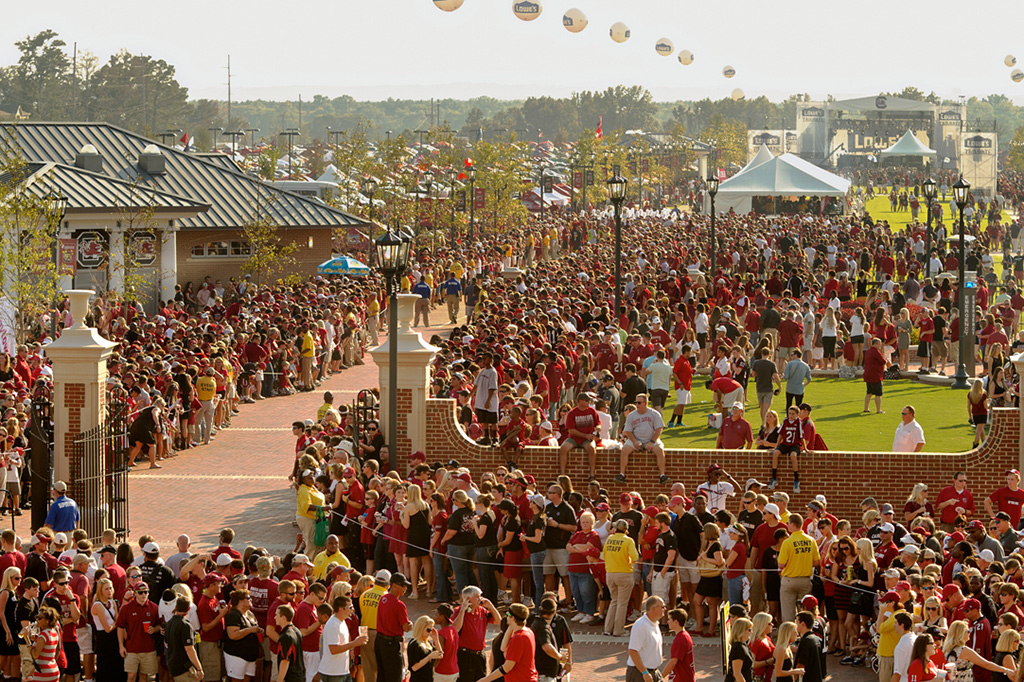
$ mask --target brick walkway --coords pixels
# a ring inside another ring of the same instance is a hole
[[[210,445],[187,450],[164,462],[161,470],[149,470],[144,463],[129,476],[131,538],[150,533],[162,547],[170,550],[179,534],[186,533],[191,537],[195,548],[214,548],[220,528],[231,527],[236,531],[235,545],[241,548],[249,544],[265,547],[276,554],[294,549],[296,530],[291,524],[295,511],[295,499],[286,479],[290,472],[294,457],[294,444],[290,424],[295,420],[315,417],[324,389],[334,392],[336,404],[351,403],[360,390],[378,386],[377,368],[368,352],[362,364],[328,378],[316,391],[269,399],[242,406],[231,427],[218,433]],[[428,339],[432,333],[443,333],[451,328],[447,327],[417,328]],[[434,309],[433,314],[435,324],[446,317],[442,309]]]

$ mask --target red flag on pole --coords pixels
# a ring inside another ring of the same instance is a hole
[[[603,139],[603,116],[599,116],[599,120],[596,131],[596,139]]]

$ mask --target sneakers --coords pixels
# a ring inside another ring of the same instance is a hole
[[[534,607],[534,603],[531,596],[525,596],[522,603],[523,603],[525,607],[532,608]]]
[[[767,487],[768,490],[774,490],[777,486],[777,480],[776,478],[772,478],[769,483]]]
[[[861,667],[865,665],[865,661],[863,657],[857,657],[852,661],[851,665],[855,667]]]
[[[583,625],[589,625],[595,622],[594,616],[587,614],[579,621]]]
[[[840,661],[840,665],[851,665],[855,659],[854,658],[853,656],[847,656],[843,657]]]
[[[684,629],[688,631],[693,631],[696,627],[696,623],[695,619],[691,617],[686,622]]]
[[[793,486],[793,490],[794,494],[799,494],[800,492],[800,486],[799,482],[794,482]]]
[[[581,612],[577,614],[577,615],[570,619],[572,623],[573,622],[579,622],[583,620],[586,616],[587,615]]]
[[[661,474],[659,478],[659,484],[663,485],[668,483],[671,480],[669,476],[665,474]]]
[[[626,481],[626,477],[624,474],[620,473],[615,476],[613,480],[616,482],[621,483],[625,483]]]
[[[634,609],[627,618],[627,622],[634,622],[642,616],[638,610]]]

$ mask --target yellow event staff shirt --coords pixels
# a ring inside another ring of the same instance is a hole
[[[614,533],[607,538],[602,553],[607,573],[632,573],[634,563],[640,558],[634,542],[628,534]]]
[[[324,506],[325,502],[324,495],[314,488],[303,484],[299,486],[297,494],[297,515],[307,518],[316,519],[316,513],[308,511],[309,505]]]
[[[335,562],[345,568],[350,568],[351,564],[345,555],[339,551],[329,555],[325,549],[314,558],[312,574],[314,578],[318,580],[326,577],[326,568],[330,563]]]
[[[200,401],[208,401],[213,399],[216,393],[216,380],[211,376],[204,375],[196,380],[196,386],[197,396]]]
[[[800,578],[809,577],[813,574],[814,562],[818,555],[817,546],[815,540],[803,532],[798,530],[787,538],[782,545],[778,559],[779,565],[783,567],[781,573],[782,577]]]
[[[311,332],[308,332],[303,336],[301,353],[302,357],[310,358],[314,357],[315,351],[315,345],[313,336]]]
[[[360,597],[361,621],[361,625],[376,631],[377,619],[377,612],[380,601],[386,590],[384,586],[374,585],[372,588],[364,592]]]

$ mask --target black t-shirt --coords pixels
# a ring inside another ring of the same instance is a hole
[[[40,607],[38,599],[30,599],[26,597],[21,597],[17,603],[15,614],[20,629],[20,625],[22,621],[28,621],[34,623]],[[18,637],[16,644],[30,644],[22,638]]]
[[[622,398],[621,402],[622,406],[636,403],[635,399],[638,394],[647,392],[646,382],[638,376],[635,375],[626,379],[622,386]]]
[[[522,525],[518,517],[513,518],[506,516],[503,523],[503,527],[506,538],[511,537],[510,542],[504,546],[503,550],[509,552],[518,552],[522,550],[522,542],[519,537],[519,534],[522,529]]]
[[[565,648],[566,644],[572,643],[574,641],[566,619],[561,615],[556,613],[549,624],[555,638],[555,646],[559,649]]]
[[[232,640],[227,634],[227,628],[232,625],[244,630],[257,624],[254,617],[249,621],[238,609],[231,609],[225,616],[223,624],[224,628],[223,647],[225,653],[247,661],[255,661],[259,658],[261,647],[258,637],[255,633],[251,633],[238,640]]]
[[[631,510],[627,512],[619,511],[612,516],[613,523],[621,519],[627,520],[628,528],[627,533],[633,540],[636,545],[639,546],[639,532],[643,517],[642,513],[636,510]]]
[[[434,663],[428,662],[418,669],[414,669],[413,666],[420,662],[431,653],[417,640],[413,638],[409,640],[407,648],[408,663],[410,672],[410,682],[432,682]]]
[[[777,372],[777,367],[773,361],[762,358],[752,362],[752,371],[756,380],[756,392],[759,394],[772,393],[774,389],[773,377]]]
[[[727,674],[725,678],[726,682],[732,682],[737,679],[734,674],[733,667],[734,661],[741,661],[741,673],[744,680],[750,680],[751,676],[753,661],[753,655],[751,650],[747,644],[743,642],[733,642],[730,648],[728,660]]]
[[[164,639],[168,669],[172,677],[183,675],[188,671],[192,664],[185,649],[186,646],[195,646],[195,633],[192,627],[180,614],[175,614],[167,624]]]
[[[448,520],[448,529],[456,531],[456,535],[450,539],[447,544],[463,546],[474,545],[476,541],[476,536],[470,521],[476,515],[473,510],[465,508],[461,508],[453,511]]]
[[[653,559],[653,563],[655,570],[660,570],[668,564],[668,555],[670,551],[677,551],[677,543],[675,535],[671,530],[659,534],[655,542],[655,553]],[[674,569],[674,563],[668,567]]]
[[[695,561],[699,553],[701,542],[701,534],[703,530],[703,525],[699,518],[693,513],[685,513],[677,516],[673,528],[676,538],[678,550],[682,558],[688,561]]]
[[[563,500],[558,506],[549,503],[545,510],[546,516],[559,524],[566,525],[570,524],[575,525],[577,521],[575,513],[570,505]],[[548,549],[564,549],[572,535],[574,531],[566,531],[553,526],[548,526],[545,530],[544,540]]]
[[[475,543],[475,547],[489,547],[497,545],[497,526],[494,512],[489,510],[485,512],[477,518],[477,522],[478,528],[485,528],[485,532],[483,538],[477,537]]]
[[[545,531],[545,526],[544,517],[541,515],[534,515],[529,521],[525,532],[528,538],[536,536],[538,530]],[[531,554],[540,552],[546,550],[546,545],[542,534],[541,542],[526,541],[526,545]]]
[[[538,675],[552,678],[558,676],[559,661],[551,656],[543,648],[546,643],[558,649],[552,629],[542,617],[535,617],[529,625],[534,634],[535,642],[535,666]]]
[[[944,319],[936,315],[933,319],[934,329],[933,342],[943,342],[945,339],[945,330],[948,325]]]
[[[150,587],[150,602],[157,603],[161,599],[165,591],[168,590],[178,581],[169,568],[155,561],[144,561],[139,567],[143,581]]]
[[[755,507],[754,511],[749,511],[745,508],[737,515],[737,521],[746,528],[748,536],[752,536],[753,532],[763,521],[763,513]]]
[[[36,552],[31,552],[27,555],[26,564],[25,576],[37,579],[41,584],[50,580],[50,573],[48,565],[44,557]]]
[[[797,662],[803,666],[804,673],[801,679],[805,682],[823,682],[821,655],[821,640],[813,634],[807,633],[799,639],[796,657]]]
[[[305,671],[302,647],[302,635],[296,626],[289,624],[279,633],[279,661],[289,661],[288,669],[283,682],[305,682]]]

